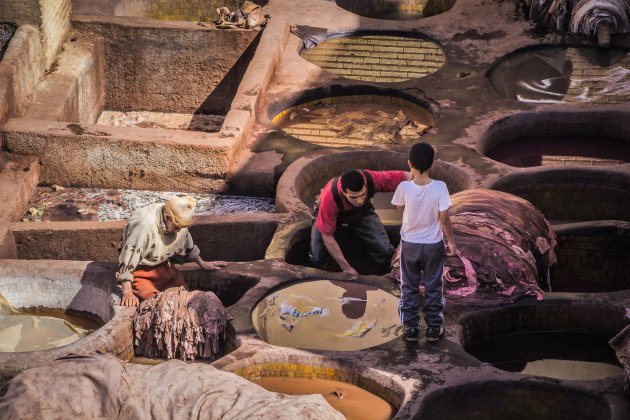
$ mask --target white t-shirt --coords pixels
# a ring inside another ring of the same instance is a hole
[[[401,237],[405,242],[430,244],[436,243],[443,239],[443,235],[439,218],[439,212],[447,210],[451,205],[449,193],[445,183],[437,180],[431,180],[428,184],[421,186],[412,181],[403,181],[397,188],[392,199],[392,205],[405,206],[402,220]]]

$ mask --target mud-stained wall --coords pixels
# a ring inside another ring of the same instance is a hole
[[[45,65],[48,69],[53,63],[58,51],[65,39],[67,33],[70,28],[70,19],[72,4],[72,0],[2,0],[0,3],[0,21],[9,21],[14,22],[20,25],[25,24],[30,24],[38,27],[41,33],[41,39],[45,60]]]
[[[112,24],[96,24],[85,22],[74,22],[78,29],[97,33],[103,37],[105,46],[105,109],[119,111],[151,111],[189,113],[224,114],[228,111],[237,88],[255,49],[255,39],[261,32],[252,30],[221,30],[212,28],[195,30],[120,26]]]
[[[213,21],[218,19],[218,14],[215,9],[223,6],[227,7],[232,11],[237,10],[243,2],[236,0],[115,0],[114,12],[116,16],[125,16],[146,17],[155,19],[174,20],[203,21]]]
[[[590,63],[584,54],[580,54],[580,50],[575,48],[568,48],[566,59],[571,61],[573,66],[570,79],[570,85],[564,98],[564,102],[584,102],[584,98],[588,98],[588,102],[601,103],[624,103],[630,101],[630,95],[627,88],[630,83],[630,72],[626,69],[630,69],[630,53],[617,63],[609,67],[603,67],[596,66]],[[611,89],[611,85],[618,85],[618,89]],[[618,71],[612,71],[617,68]]]
[[[366,81],[395,82],[424,77],[438,70],[444,63],[445,59],[441,48],[435,43],[429,40],[390,36],[357,36],[328,39],[314,48],[302,52],[301,57],[325,69],[344,77]]]
[[[351,11],[366,15],[371,15],[396,11],[401,12],[412,12],[423,13],[426,17],[444,12],[450,9],[454,4],[456,0],[365,0],[361,1],[353,0],[337,0],[336,3],[341,7]]]
[[[17,251],[17,259],[45,259],[114,262],[118,261],[118,247],[125,221],[110,222],[60,222],[16,223],[10,224]],[[219,219],[200,216],[198,222],[189,229],[196,243],[200,249],[202,257],[207,260],[248,261],[263,259],[267,248],[277,227],[277,222],[263,215],[231,216],[224,216]]]

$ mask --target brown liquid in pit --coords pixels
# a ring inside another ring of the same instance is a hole
[[[301,378],[271,377],[263,377],[251,381],[270,391],[293,395],[321,394],[332,407],[343,414],[349,420],[382,420],[391,419],[394,413],[391,405],[381,398],[352,384],[333,380]]]
[[[0,312],[0,352],[20,352],[44,350],[60,347],[71,343],[89,334],[100,327],[102,323],[86,316],[58,309],[50,309],[19,312],[8,312],[4,306]]]

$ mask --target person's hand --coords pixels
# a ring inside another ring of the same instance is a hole
[[[130,290],[126,291],[123,291],[123,293],[121,303],[122,306],[131,307],[135,307],[139,306],[139,301],[138,297],[134,295],[134,293]]]
[[[353,267],[349,266],[343,270],[343,272],[353,277],[357,277],[359,274]]]
[[[217,270],[224,267],[229,263],[225,261],[200,261],[199,264],[200,267],[205,270],[212,271]]]
[[[456,245],[454,244],[448,244],[447,246],[447,250],[446,255],[449,256],[455,256],[459,254],[459,252]]]

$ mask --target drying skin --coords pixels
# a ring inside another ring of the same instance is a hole
[[[595,35],[599,24],[603,23],[609,26],[611,33],[625,33],[630,32],[630,4],[625,0],[579,0],[573,7],[569,28],[571,32],[588,35]]]
[[[182,287],[168,289],[154,297],[142,302],[134,318],[134,346],[136,355],[153,358],[177,358],[184,360],[200,358],[213,360],[223,353],[225,341],[227,322],[232,319],[226,312],[221,302],[213,292],[193,291],[189,292]]]
[[[459,255],[446,257],[443,276],[445,297],[450,300],[464,301],[480,305],[493,305],[498,303],[514,301],[526,296],[532,296],[542,300],[542,291],[539,285],[549,281],[548,274],[549,269],[556,261],[555,248],[557,241],[556,236],[548,222],[538,210],[525,200],[510,194],[491,190],[468,190],[453,195],[450,216]],[[392,266],[397,275],[400,270],[399,251],[398,248]]]
[[[62,419],[184,419],[295,419],[340,420],[345,417],[330,406],[322,395],[289,396],[268,391],[234,374],[221,371],[204,364],[189,364],[175,360],[168,361],[156,366],[126,364],[110,354],[89,354],[58,359],[47,366],[26,370],[0,388],[0,413],[2,418],[21,419]]]

